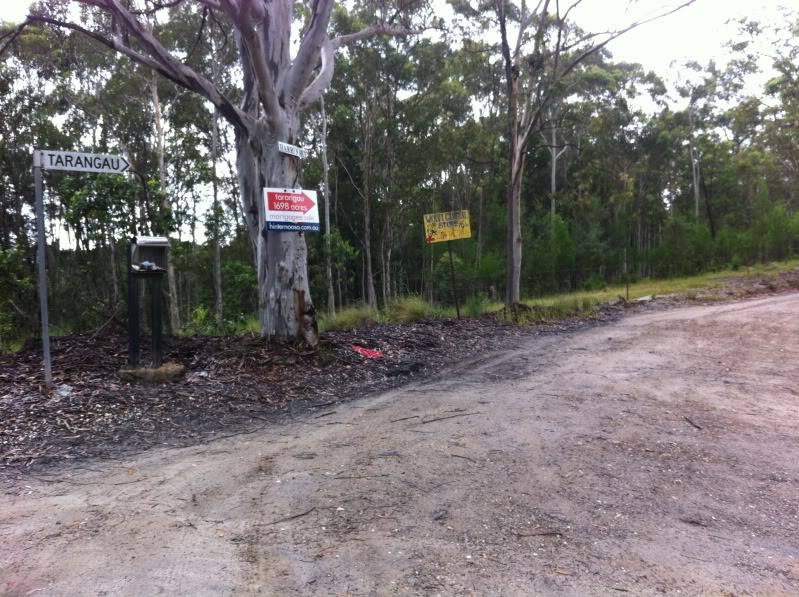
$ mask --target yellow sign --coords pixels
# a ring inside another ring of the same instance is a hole
[[[425,241],[429,244],[439,242],[469,238],[471,237],[469,213],[467,209],[460,211],[424,214]]]

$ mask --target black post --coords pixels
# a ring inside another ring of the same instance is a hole
[[[150,290],[151,294],[151,314],[152,336],[152,353],[153,367],[157,368],[161,366],[162,358],[162,329],[161,284],[161,275],[156,275],[151,278]]]
[[[451,280],[455,305],[456,309],[457,319],[461,319],[459,307],[458,293],[456,283],[454,266],[452,253],[451,246],[451,241],[447,241],[451,274]]]
[[[132,254],[132,245],[130,245],[127,252],[128,272],[128,366],[135,369],[139,364],[140,346],[140,328],[139,313],[140,315],[138,277],[133,273],[131,265]]]

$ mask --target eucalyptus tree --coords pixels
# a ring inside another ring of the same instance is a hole
[[[509,176],[507,186],[506,304],[511,308],[521,300],[522,230],[521,207],[522,183],[530,140],[540,132],[547,112],[556,101],[564,98],[568,92],[563,81],[587,59],[615,39],[634,28],[677,11],[693,2],[689,0],[652,17],[635,21],[611,31],[587,33],[574,26],[570,20],[571,12],[578,7],[582,0],[575,0],[562,10],[559,0],[542,0],[532,3],[503,0],[449,0],[458,12],[479,25],[484,30],[491,28],[499,31],[499,51],[504,71],[505,91],[503,100],[506,108]]]
[[[314,346],[319,340],[308,282],[306,242],[302,232],[264,232],[263,186],[294,187],[300,183],[301,165],[296,158],[278,152],[278,141],[294,143],[299,135],[302,112],[316,105],[333,78],[336,52],[342,47],[376,35],[406,35],[410,30],[412,13],[422,10],[417,3],[372,2],[372,23],[331,38],[328,31],[334,0],[312,0],[301,6],[289,0],[180,0],[164,3],[145,0],[126,2],[119,0],[73,0],[82,10],[79,21],[67,10],[43,10],[39,4],[15,33],[30,25],[46,25],[74,30],[154,71],[179,86],[205,97],[235,129],[240,196],[251,243],[255,248],[259,287],[259,312],[263,335],[296,338]],[[208,19],[218,22],[236,38],[241,78],[236,97],[225,93],[205,74],[185,63],[183,54],[169,49],[150,26],[163,12],[182,4],[203,15],[197,37],[202,37]],[[304,20],[295,55],[291,56],[293,23],[297,5]]]

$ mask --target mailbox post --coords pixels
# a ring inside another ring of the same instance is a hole
[[[162,324],[161,301],[161,280],[166,271],[169,242],[167,237],[139,236],[132,239],[128,253],[128,363],[131,368],[138,368],[140,353],[140,339],[141,327],[139,319],[140,306],[139,301],[139,284],[149,282],[151,305],[152,347],[152,367],[159,368],[162,361]]]

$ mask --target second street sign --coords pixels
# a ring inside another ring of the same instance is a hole
[[[118,155],[48,150],[36,150],[34,160],[35,164],[47,170],[56,170],[122,174],[129,169],[130,163],[123,157]],[[40,161],[36,164],[36,154]]]
[[[317,197],[316,191],[300,189],[264,188],[267,230],[280,231],[320,231],[320,224]]]
[[[278,142],[278,148],[280,152],[286,154],[295,156],[301,159],[307,158],[308,154],[308,150],[300,147],[283,142]]]

